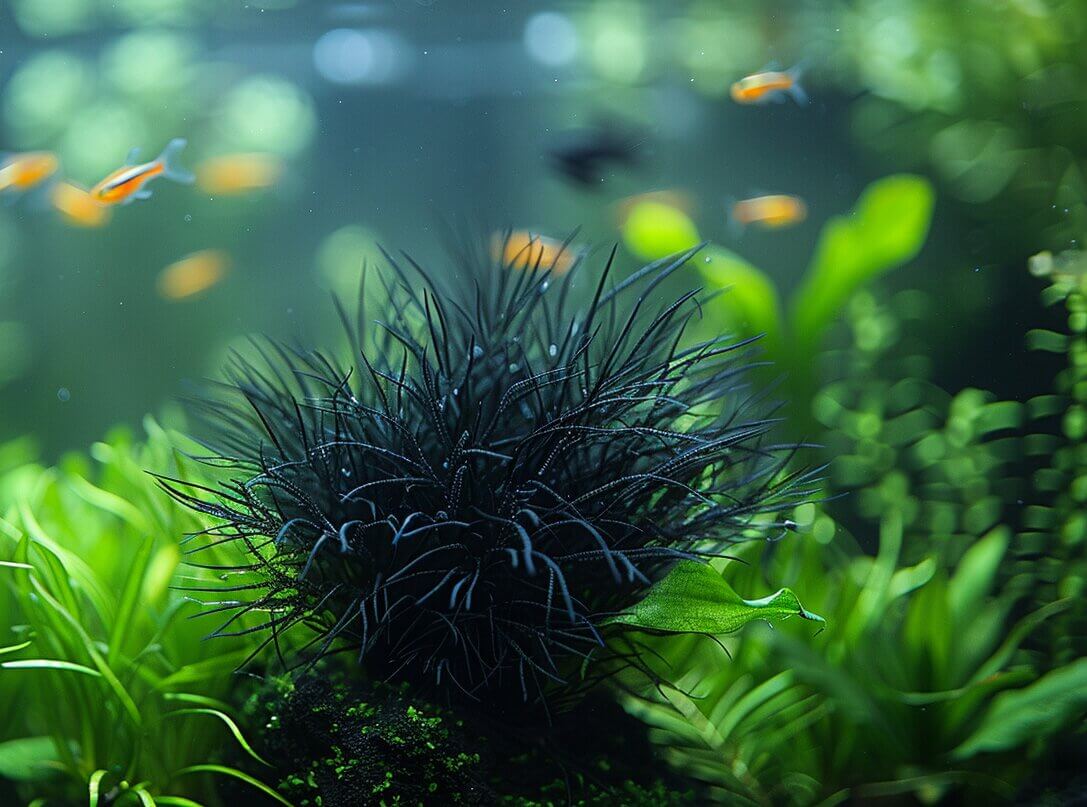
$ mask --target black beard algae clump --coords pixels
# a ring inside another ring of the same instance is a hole
[[[369,678],[409,682],[439,700],[468,699],[493,709],[522,702],[554,704],[626,666],[641,666],[630,643],[606,642],[604,620],[630,607],[681,558],[709,558],[745,536],[753,515],[783,508],[807,497],[802,476],[780,473],[794,448],[765,442],[772,422],[759,413],[762,396],[745,380],[749,342],[721,338],[684,346],[684,326],[699,313],[695,290],[661,306],[653,298],[662,281],[690,258],[694,251],[643,268],[618,283],[609,283],[614,249],[597,282],[578,283],[581,266],[559,278],[548,267],[505,264],[488,258],[465,258],[437,274],[389,257],[379,310],[365,287],[356,325],[339,309],[354,346],[348,364],[322,353],[258,344],[259,362],[234,356],[222,391],[204,398],[201,409],[216,426],[204,443],[232,478],[216,490],[162,480],[173,495],[221,523],[205,534],[209,543],[241,542],[248,559],[224,582],[208,611],[230,614],[216,634],[237,633],[242,615],[259,616],[266,640],[301,666],[349,647]],[[287,641],[287,631],[305,626],[305,641]],[[188,559],[200,563],[200,547]]]

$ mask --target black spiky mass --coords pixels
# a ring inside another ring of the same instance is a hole
[[[680,558],[704,558],[745,537],[753,516],[808,496],[796,478],[779,473],[790,448],[769,444],[760,395],[747,385],[748,343],[720,339],[685,345],[684,326],[699,313],[695,292],[658,304],[660,283],[693,253],[645,267],[620,282],[610,282],[614,251],[594,281],[581,265],[562,277],[537,262],[527,267],[528,252],[509,265],[480,256],[452,262],[441,282],[409,259],[389,259],[377,295],[365,287],[358,324],[350,325],[354,354],[346,363],[326,354],[257,343],[258,360],[234,359],[224,393],[205,398],[203,408],[217,426],[207,444],[232,478],[215,490],[164,482],[174,495],[219,520],[207,545],[229,541],[242,543],[249,561],[230,576],[211,611],[233,612],[217,633],[229,633],[256,616],[281,651],[292,627],[312,631],[292,657],[306,662],[351,647],[367,674],[489,704],[548,701],[591,680],[597,658],[617,658],[604,639],[603,620],[631,606]]]

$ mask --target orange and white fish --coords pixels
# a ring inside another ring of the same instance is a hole
[[[201,189],[209,193],[221,195],[243,193],[269,187],[277,181],[283,172],[283,160],[275,155],[264,153],[235,153],[207,159],[197,167],[196,174],[197,183]]]
[[[170,141],[158,158],[152,161],[134,165],[138,152],[136,148],[130,153],[125,166],[111,173],[92,188],[90,192],[93,198],[100,204],[113,205],[117,204],[126,205],[135,200],[150,198],[152,192],[143,186],[157,177],[164,177],[183,184],[191,184],[194,179],[193,175],[177,166],[176,159],[187,143],[185,139],[177,138]]]
[[[787,71],[765,70],[745,77],[733,83],[730,88],[731,98],[739,104],[764,104],[770,102],[783,102],[788,94],[799,104],[807,103],[807,95],[799,83],[803,68],[799,64]]]
[[[795,225],[805,220],[807,216],[807,204],[797,196],[777,194],[757,197],[734,202],[731,206],[731,220],[733,225],[741,228],[749,225],[767,229],[779,229]]]
[[[0,192],[9,190],[24,191],[31,189],[49,178],[56,172],[59,166],[59,161],[55,154],[48,152],[28,152],[7,155],[0,160]]]
[[[497,234],[492,237],[491,250],[493,259],[512,268],[549,270],[558,275],[564,274],[571,269],[578,257],[577,251],[568,243],[523,230]]]
[[[102,226],[108,222],[112,211],[107,207],[98,203],[90,193],[81,187],[65,181],[55,183],[50,192],[50,201],[55,209],[71,224],[81,227],[93,228]]]
[[[217,284],[225,275],[230,263],[229,256],[221,250],[213,249],[205,249],[191,254],[166,267],[160,274],[157,281],[157,288],[160,295],[169,300],[182,300],[193,296]]]

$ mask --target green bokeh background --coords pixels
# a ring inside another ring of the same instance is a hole
[[[53,149],[69,178],[91,185],[137,145],[150,156],[174,135],[188,138],[187,163],[234,151],[267,151],[284,157],[287,172],[276,188],[250,196],[214,199],[196,189],[159,182],[153,200],[118,210],[107,229],[84,231],[65,226],[33,194],[0,210],[0,438],[32,434],[48,455],[91,441],[117,420],[132,423],[181,392],[181,380],[214,374],[227,347],[254,330],[283,337],[322,338],[327,289],[350,290],[361,262],[381,243],[431,261],[441,258],[447,230],[484,237],[493,226],[531,227],[559,237],[580,226],[579,241],[602,251],[618,239],[613,202],[629,194],[657,188],[680,188],[694,197],[702,236],[727,243],[788,290],[796,284],[823,220],[848,209],[870,179],[904,169],[916,170],[938,182],[938,209],[930,245],[910,274],[909,285],[937,291],[934,324],[948,348],[933,357],[940,373],[999,391],[1016,391],[1036,379],[1017,357],[1015,323],[1026,283],[1020,261],[1037,249],[1073,246],[1084,212],[1075,146],[1086,136],[1076,114],[1082,59],[1076,36],[1085,16],[1072,2],[966,3],[958,12],[921,0],[859,0],[847,3],[578,2],[515,9],[488,2],[343,4],[327,2],[221,3],[193,0],[15,0],[0,11],[0,149]],[[640,169],[609,171],[599,189],[582,190],[551,173],[545,151],[558,131],[603,120],[619,120],[639,131]],[[315,69],[314,44],[336,27],[378,33],[395,42],[399,67],[390,83],[336,84]],[[187,253],[208,247],[228,250],[235,269],[221,285],[191,302],[167,303],[153,293],[158,270]],[[797,193],[809,201],[810,219],[792,230],[731,237],[725,201],[765,190]],[[730,81],[770,63],[804,63],[812,103],[742,107],[726,98]],[[575,32],[575,47],[563,65],[535,61],[524,45],[526,25],[539,12],[562,14]],[[1019,21],[1030,36],[1009,35]]]

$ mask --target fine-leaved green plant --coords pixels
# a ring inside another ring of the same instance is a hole
[[[0,628],[3,636],[0,651],[0,774],[9,792],[40,804],[185,805],[217,803],[215,780],[233,779],[252,793],[283,801],[258,779],[264,763],[247,741],[229,705],[235,670],[252,650],[247,639],[205,641],[207,625],[190,617],[199,610],[171,587],[183,576],[190,582],[215,573],[211,556],[201,560],[210,569],[179,567],[183,552],[178,537],[206,529],[207,522],[164,497],[145,468],[187,477],[190,464],[171,448],[171,437],[148,418],[148,442],[139,444],[121,430],[91,448],[91,458],[71,454],[54,467],[24,464],[6,472],[0,488]],[[247,759],[244,767],[226,763],[226,750],[234,747],[233,760]],[[225,561],[231,550],[222,549],[218,560]]]

